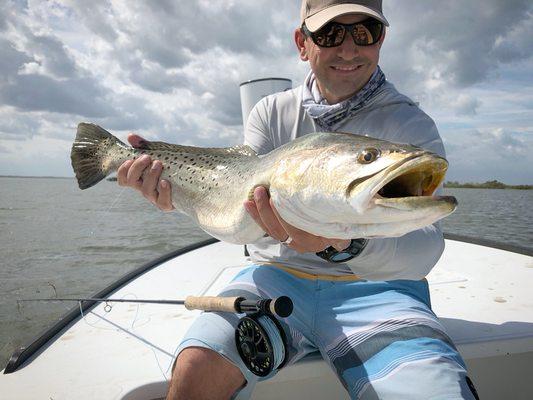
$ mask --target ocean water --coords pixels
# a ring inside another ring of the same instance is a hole
[[[74,305],[57,303],[17,303],[18,299],[44,297],[82,297],[94,294],[131,270],[166,253],[209,237],[186,217],[175,212],[167,213],[158,210],[132,190],[120,188],[115,182],[103,182],[86,191],[80,191],[74,179],[33,178],[0,178],[0,261],[0,364],[3,368],[9,357],[16,348],[29,342],[63,315]],[[445,232],[486,239],[533,249],[533,191],[476,189],[446,189],[444,193],[456,196],[459,202],[458,210],[442,222]]]

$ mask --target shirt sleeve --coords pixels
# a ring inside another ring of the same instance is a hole
[[[359,255],[346,263],[355,274],[360,270],[368,271],[369,267],[373,269],[373,279],[380,280],[406,279],[415,280],[423,279],[431,270],[442,255],[444,248],[444,237],[439,222],[419,230],[414,231],[397,238],[390,238],[370,239],[367,245]],[[436,126],[432,119],[420,111],[420,115],[408,122],[398,134],[401,139],[412,144],[426,149],[444,157],[445,155],[444,147]],[[438,188],[437,194],[441,192],[442,188]]]
[[[260,155],[265,154],[273,150],[274,146],[270,129],[270,118],[268,97],[265,97],[256,104],[251,110],[247,120],[244,132],[244,144],[249,146]]]

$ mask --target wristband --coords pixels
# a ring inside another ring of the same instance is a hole
[[[368,242],[368,239],[352,239],[349,246],[345,249],[341,251],[336,250],[335,248],[331,246],[320,252],[317,252],[316,255],[324,259],[329,262],[336,263],[340,263],[348,261],[358,256],[365,247]]]

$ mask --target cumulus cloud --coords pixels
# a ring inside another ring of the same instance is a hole
[[[449,136],[445,144],[448,149],[448,159],[450,163],[450,167],[447,177],[452,180],[472,181],[474,176],[480,181],[496,179],[501,181],[518,183],[531,182],[531,152],[533,148],[533,136],[500,128],[494,129],[468,129],[455,132]]]
[[[72,79],[68,83],[41,75],[34,74],[18,75],[15,82],[4,85],[0,93],[0,99],[4,104],[8,104],[24,110],[39,110],[72,114],[98,118],[108,115],[109,111],[105,101],[105,91],[96,84],[94,80],[86,78]]]
[[[89,2],[70,0],[36,0],[21,2],[12,0],[0,3],[0,147],[0,166],[8,165],[1,158],[25,145],[32,149],[54,140],[53,157],[60,157],[58,148],[67,149],[80,120],[96,122],[124,138],[128,131],[137,131],[148,138],[193,145],[210,146],[234,145],[242,141],[242,130],[239,83],[252,79],[276,76],[289,78],[299,85],[309,67],[298,59],[292,37],[293,31],[299,24],[299,1],[287,2],[282,0],[158,1],[97,0]],[[390,80],[401,90],[418,102],[437,122],[454,166],[450,171],[458,176],[482,176],[480,165],[490,166],[487,158],[498,156],[488,150],[500,148],[533,164],[533,151],[517,153],[520,148],[531,150],[533,94],[530,72],[533,67],[533,5],[527,0],[424,1],[406,0],[399,2],[387,0],[383,6],[391,24],[382,52],[381,65]],[[54,174],[65,165],[63,175],[70,175],[67,151],[62,162],[52,162]],[[27,174],[36,174],[28,157]],[[531,174],[520,179],[533,181]],[[501,168],[511,172],[512,164]]]
[[[420,74],[427,83],[436,79],[448,84],[462,87],[485,81],[503,64],[532,58],[531,34],[533,19],[533,4],[527,0],[516,0],[508,1],[492,0],[463,2],[459,0],[419,2],[414,0],[408,0],[400,2],[386,2],[386,9],[391,21],[391,32],[388,49],[390,53],[389,60],[412,66],[410,80],[419,80]],[[410,71],[408,67],[403,67],[400,72]],[[405,23],[415,18],[417,23]],[[512,46],[505,46],[512,42]],[[504,52],[504,48],[511,49]],[[416,70],[416,77],[412,75]]]
[[[461,93],[457,98],[453,108],[458,115],[465,116],[473,116],[477,114],[477,109],[481,106],[481,101],[477,98],[471,96],[467,94]]]
[[[2,107],[0,110],[0,139],[7,140],[23,140],[30,138],[39,133],[40,124],[38,119],[30,113],[18,113],[13,109],[9,107]]]

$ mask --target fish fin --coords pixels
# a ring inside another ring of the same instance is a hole
[[[71,161],[80,189],[85,189],[94,185],[103,179],[115,169],[117,163],[112,163],[109,154],[109,150],[115,146],[119,145],[124,148],[128,147],[117,138],[98,125],[87,123],[79,123],[77,130],[77,134],[71,150]]]

